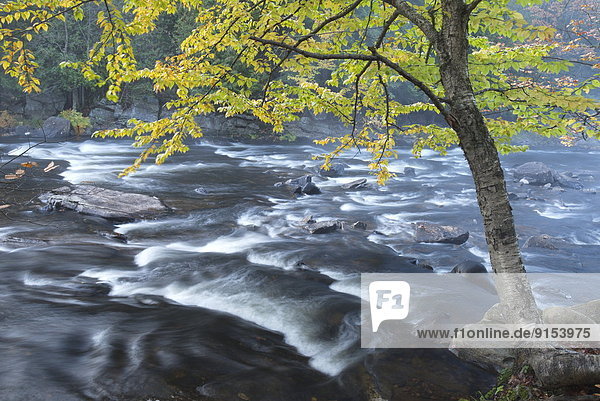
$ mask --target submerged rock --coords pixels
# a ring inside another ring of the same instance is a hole
[[[40,199],[44,202],[52,209],[69,209],[84,214],[99,216],[107,219],[124,221],[151,216],[169,210],[158,198],[146,195],[133,193],[129,193],[107,189],[89,185],[77,185],[73,187],[61,187],[53,190],[40,196]]]
[[[446,226],[424,222],[418,222],[415,226],[416,242],[433,243],[447,243],[459,245],[465,243],[469,237],[469,232],[454,226]]]

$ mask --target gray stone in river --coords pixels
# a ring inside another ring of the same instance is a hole
[[[468,260],[462,262],[458,264],[452,269],[451,273],[487,273],[487,270],[484,265],[479,262]]]
[[[543,163],[541,162],[528,162],[517,167],[514,171],[514,178],[517,180],[526,180],[528,184],[533,185],[542,186],[546,184],[551,184],[555,182],[555,178],[556,172]]]
[[[307,175],[294,179],[290,179],[286,181],[282,184],[277,182],[275,185],[277,187],[285,186],[289,189],[295,194],[302,195],[300,194],[312,195],[316,195],[321,193],[319,187],[312,182],[312,175]]]
[[[338,221],[326,221],[322,222],[312,223],[305,226],[306,229],[312,234],[325,234],[334,232],[342,228],[342,224]]]
[[[329,170],[321,169],[320,168],[319,173],[321,176],[328,177],[337,177],[342,176],[344,172],[347,165],[343,163],[332,163]]]
[[[409,177],[414,177],[416,176],[416,172],[415,168],[411,167],[405,167],[404,170],[404,176]]]
[[[321,193],[321,191],[318,186],[316,186],[313,182],[309,182],[305,185],[301,187],[301,192],[307,195],[316,195]]]
[[[583,189],[584,186],[575,178],[571,177],[564,173],[555,173],[554,175],[554,179],[555,183],[564,188],[579,190]]]
[[[546,234],[542,234],[529,237],[523,246],[523,248],[542,248],[546,249],[557,250],[565,246],[569,245],[569,242],[561,238],[557,238]]]
[[[130,193],[107,189],[89,185],[76,185],[73,187],[64,186],[53,190],[40,196],[40,199],[44,202],[52,209],[69,209],[84,214],[99,216],[107,219],[123,221],[152,216],[169,210],[158,198],[142,194]]]
[[[344,184],[340,187],[347,190],[362,189],[369,188],[369,184],[367,184],[367,179],[365,178],[360,178],[362,179],[355,180],[351,182]]]
[[[424,222],[417,222],[415,226],[416,242],[433,243],[447,243],[459,245],[465,243],[469,237],[469,232],[454,226],[446,226]]]

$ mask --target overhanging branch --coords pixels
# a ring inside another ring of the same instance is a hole
[[[438,33],[432,23],[410,3],[404,0],[384,0],[384,2],[395,7],[400,14],[407,19],[421,30],[429,40],[429,41],[433,43],[437,42]]]

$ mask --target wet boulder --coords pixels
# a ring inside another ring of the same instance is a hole
[[[416,177],[416,172],[415,168],[411,167],[405,167],[403,171],[405,177]]]
[[[352,222],[351,226],[353,229],[358,230],[365,230],[367,229],[367,225],[365,222],[361,221],[357,221],[353,223]]]
[[[332,163],[327,171],[323,168],[322,167],[319,171],[319,175],[326,177],[338,177],[343,175],[346,167],[347,167],[347,165],[343,163]]]
[[[66,139],[69,135],[71,128],[71,123],[64,118],[60,117],[50,117],[44,121],[41,129],[42,135],[47,139],[57,140],[58,139]]]
[[[335,220],[333,221],[327,221],[311,223],[306,225],[305,228],[307,230],[312,234],[326,234],[334,232],[342,228],[341,222]]]
[[[540,234],[528,238],[522,248],[541,248],[553,250],[557,250],[566,246],[569,245],[569,242],[561,238],[553,237],[549,235],[545,234]]]
[[[459,245],[465,243],[469,237],[469,232],[454,226],[447,226],[424,222],[419,222],[415,224],[415,234],[417,242],[430,243],[447,243]]]
[[[301,187],[301,193],[308,195],[316,195],[321,193],[320,189],[317,185],[312,182],[308,182],[307,184]]]
[[[513,174],[515,180],[526,183],[531,185],[542,186],[546,184],[553,184],[555,181],[555,177],[557,173],[542,162],[529,162],[516,167]]]
[[[455,266],[451,271],[451,273],[487,273],[487,270],[484,265],[479,262],[468,260],[460,263]]]
[[[68,209],[84,214],[98,216],[111,220],[124,221],[130,221],[135,219],[153,216],[167,211],[168,209],[158,198],[151,196],[141,194],[124,192],[102,188],[90,185],[76,185],[73,187],[61,187],[53,190],[40,196],[40,199],[47,204],[50,209]]]
[[[290,179],[282,183],[278,183],[274,185],[279,187],[284,186],[291,190],[295,194],[302,195],[300,194],[312,195],[321,194],[320,188],[312,182],[312,175],[306,175],[295,179]]]
[[[570,189],[581,190],[583,189],[583,185],[575,178],[563,173],[554,173],[554,182],[561,187]]]
[[[360,178],[362,179],[355,180],[348,183],[342,185],[341,188],[347,190],[352,190],[365,189],[370,187],[370,186],[367,182],[367,178]]]

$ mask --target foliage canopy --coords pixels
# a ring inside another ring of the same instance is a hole
[[[399,0],[356,0],[352,2],[329,0],[158,0],[154,1],[126,0],[13,0],[0,4],[0,37],[3,55],[0,64],[5,72],[17,78],[26,91],[39,91],[35,56],[27,46],[35,36],[48,30],[52,19],[86,21],[85,4],[94,3],[103,9],[93,15],[100,32],[85,61],[62,63],[81,72],[85,78],[106,88],[107,99],[117,101],[124,83],[150,79],[155,91],[174,90],[178,96],[166,105],[171,114],[155,122],[132,121],[131,128],[100,132],[100,136],[133,137],[135,146],[143,148],[140,158],[126,172],[132,171],[151,155],[159,165],[172,154],[186,151],[185,138],[202,136],[196,117],[216,111],[231,115],[248,112],[282,132],[285,123],[297,119],[301,112],[332,113],[351,127],[348,132],[318,142],[337,144],[337,149],[324,157],[326,163],[348,146],[360,146],[373,154],[372,167],[383,181],[391,176],[386,167],[387,159],[394,156],[395,136],[399,134],[419,134],[413,150],[417,156],[425,146],[441,152],[458,141],[455,131],[445,123],[425,125],[398,123],[400,116],[418,111],[431,111],[444,115],[452,107],[445,95],[440,76],[439,58],[432,43],[432,34],[443,22],[441,0],[427,0],[411,3]],[[598,136],[597,126],[599,103],[587,94],[600,87],[597,74],[579,82],[560,78],[573,64],[556,56],[555,29],[529,24],[521,13],[510,8],[508,0],[471,0],[468,24],[470,50],[468,57],[469,74],[476,100],[499,150],[503,152],[523,149],[511,145],[510,140],[517,132],[528,131],[547,136]],[[189,35],[182,35],[178,52],[142,69],[138,61],[134,44],[155,30],[160,17],[184,11],[194,28]],[[425,93],[423,100],[407,104],[400,99],[409,84]],[[539,0],[518,0],[521,6],[540,4]]]

